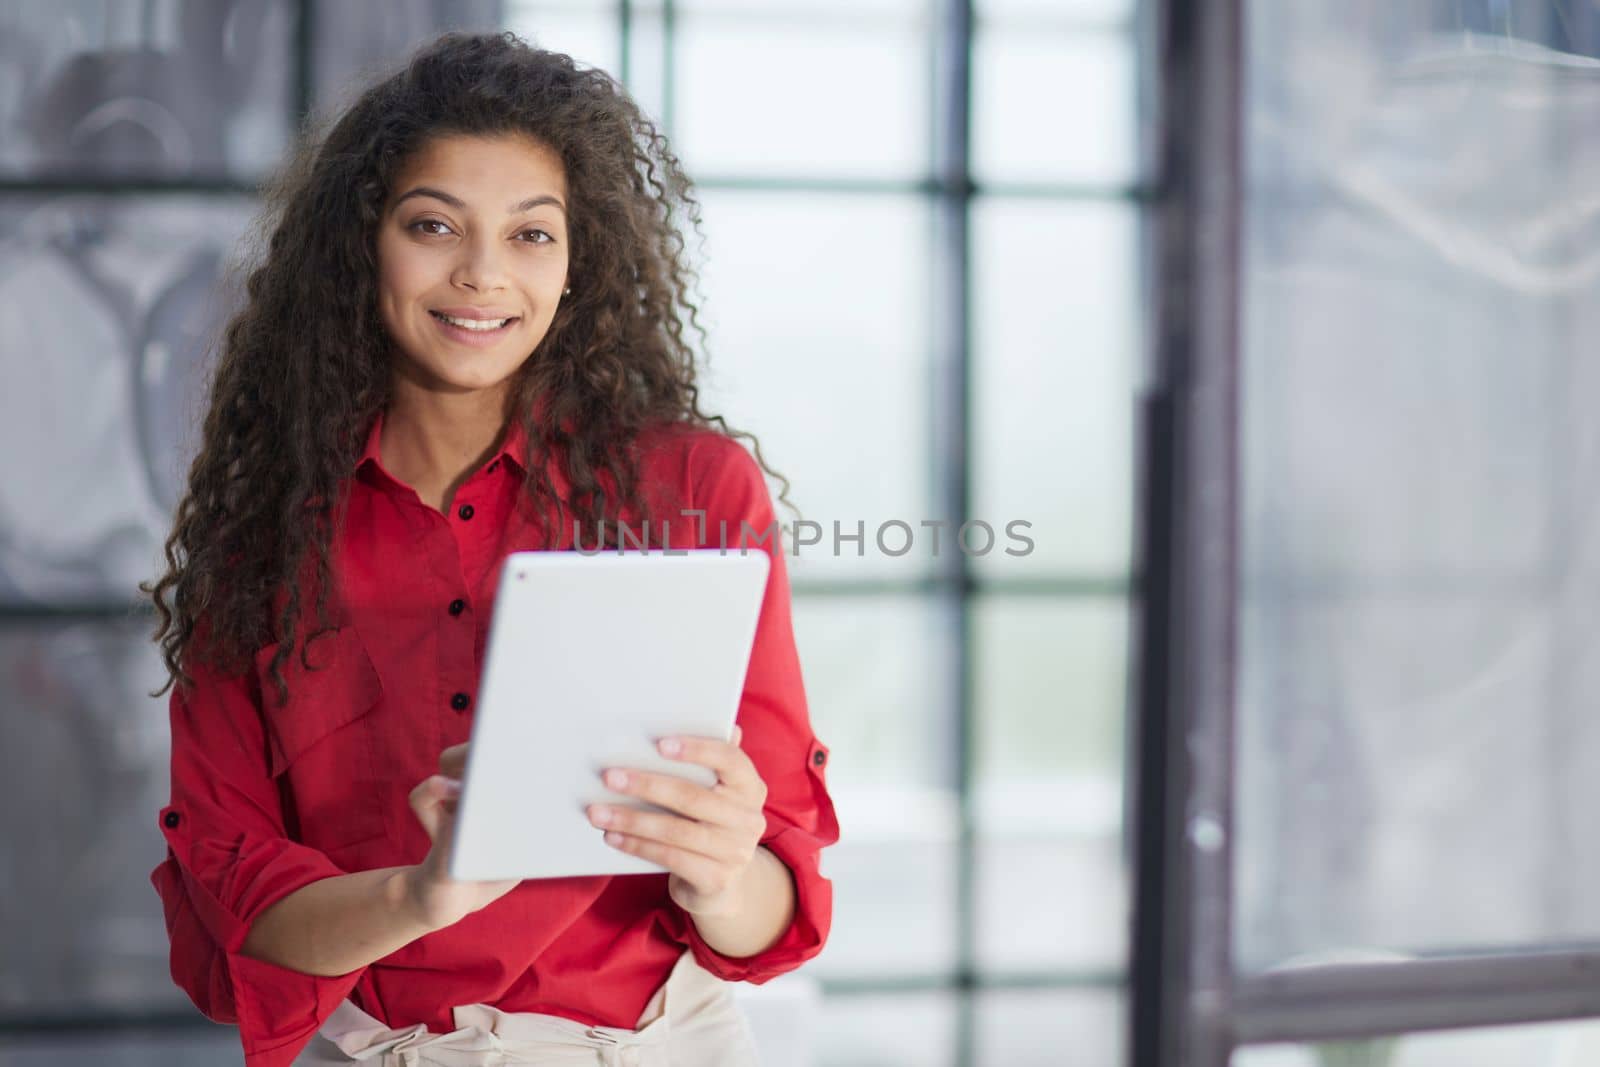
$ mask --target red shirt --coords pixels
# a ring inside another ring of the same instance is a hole
[[[195,688],[171,694],[172,798],[159,817],[169,854],[150,876],[164,903],[173,977],[208,1018],[239,1025],[247,1067],[288,1065],[345,997],[393,1028],[421,1023],[440,1034],[454,1029],[451,1007],[482,1002],[508,1012],[545,1012],[592,1024],[631,1028],[686,946],[713,975],[761,984],[820,953],[831,921],[831,883],[819,874],[818,851],[839,835],[824,776],[827,750],[812,733],[792,630],[789,588],[780,541],[759,538],[775,519],[760,467],[736,440],[712,431],[673,426],[644,435],[639,442],[640,474],[682,508],[704,510],[704,521],[663,508],[673,548],[762,545],[772,561],[739,710],[743,746],[769,787],[763,843],[791,869],[797,890],[795,921],[771,948],[749,959],[726,958],[710,948],[667,892],[667,874],[531,880],[458,922],[345,976],[313,977],[239,953],[254,918],[278,900],[312,882],[348,872],[421,862],[431,842],[407,804],[411,788],[437,770],[440,750],[469,739],[474,712],[458,695],[476,696],[499,563],[513,550],[572,548],[571,519],[552,545],[519,501],[527,443],[515,424],[498,454],[467,478],[444,516],[382,468],[377,419],[350,487],[348,517],[333,546],[339,630],[312,644],[315,673],[286,666],[291,702],[279,706],[262,680],[276,646],[260,649],[254,670],[231,678],[192,665]],[[594,528],[584,528],[580,544],[596,544]],[[551,464],[557,493],[568,487]]]

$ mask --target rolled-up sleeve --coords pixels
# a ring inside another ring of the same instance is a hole
[[[288,1065],[360,979],[362,970],[335,977],[311,976],[240,954],[254,919],[273,904],[308,884],[344,873],[323,853],[288,838],[276,779],[272,778],[265,726],[248,678],[222,678],[203,668],[190,670],[195,685],[187,691],[175,685],[170,698],[172,801],[158,812],[158,823],[167,843],[167,855],[150,876],[161,899],[170,943],[171,976],[208,1019],[238,1025],[247,1067]]]
[[[686,912],[672,904],[672,935],[690,948],[700,965],[721,979],[759,984],[796,968],[822,951],[832,921],[832,884],[819,870],[820,850],[838,840],[839,827],[826,784],[827,749],[815,736],[810,721],[793,629],[790,592],[782,542],[761,468],[736,440],[710,435],[697,446],[693,460],[696,508],[704,512],[705,529],[700,546],[767,552],[771,563],[738,714],[743,746],[767,785],[766,830],[761,842],[791,870],[796,892],[795,914],[789,928],[768,948],[754,956],[737,958],[722,955],[705,943]]]

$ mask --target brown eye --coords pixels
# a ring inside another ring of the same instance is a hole
[[[554,237],[547,232],[541,229],[531,229],[523,232],[522,236],[527,236],[531,234],[543,236],[544,240],[535,240],[529,243],[539,244],[550,243],[554,243]]]
[[[416,221],[406,228],[410,231],[426,232],[430,235],[437,235],[429,231],[421,231],[421,227],[432,225],[441,227],[448,230],[448,226],[439,220],[425,219]]]

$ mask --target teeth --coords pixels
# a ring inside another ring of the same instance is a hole
[[[491,331],[502,327],[511,320],[510,318],[495,320],[475,320],[461,319],[436,312],[432,312],[435,316],[447,322],[469,330],[480,331]]]

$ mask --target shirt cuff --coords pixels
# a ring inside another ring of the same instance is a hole
[[[286,839],[243,843],[239,849],[230,886],[231,907],[195,870],[193,850],[181,814],[169,806],[161,811],[161,827],[170,847],[167,859],[152,872],[151,880],[162,900],[172,948],[171,965],[174,979],[208,1019],[237,1024],[248,1067],[286,1067],[357,984],[366,968],[338,976],[310,975],[240,954],[254,919],[272,905],[307,884],[344,873],[322,853]]]
[[[794,916],[789,926],[774,944],[761,952],[749,957],[729,957],[718,952],[703,939],[689,914],[674,902],[670,905],[674,915],[682,924],[677,938],[689,947],[698,963],[714,976],[725,981],[743,981],[759,985],[779,975],[793,970],[821,952],[831,923],[832,905],[832,884],[819,873],[818,858],[821,845],[813,836],[798,828],[791,827],[762,842],[791,871],[796,897]]]

